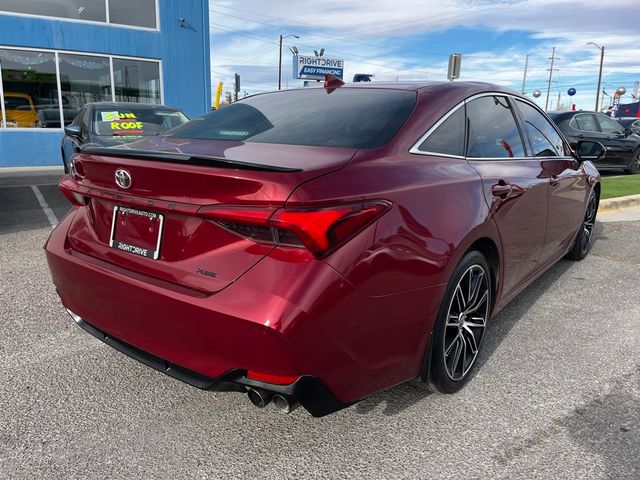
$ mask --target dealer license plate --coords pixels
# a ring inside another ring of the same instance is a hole
[[[153,259],[159,258],[164,216],[155,212],[151,212],[123,206],[115,206],[113,212],[112,226],[109,245],[119,250]]]

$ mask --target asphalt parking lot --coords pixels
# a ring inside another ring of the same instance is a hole
[[[375,395],[350,408],[317,420],[300,408],[288,416],[278,414],[273,408],[257,409],[241,394],[202,392],[127,358],[78,328],[62,309],[51,282],[42,247],[51,229],[50,221],[60,219],[68,208],[65,198],[55,189],[56,175],[33,174],[27,177],[0,177],[0,464],[0,479],[65,478],[120,479],[311,478],[439,479],[443,478],[640,479],[640,214],[619,214],[597,224],[597,239],[590,255],[582,262],[561,261],[526,290],[492,321],[476,375],[462,392],[451,396],[432,394],[416,380]]]

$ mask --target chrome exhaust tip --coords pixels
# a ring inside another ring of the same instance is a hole
[[[266,390],[261,389],[257,388],[249,388],[247,392],[249,399],[253,405],[259,408],[263,408],[270,403],[273,397],[273,393]]]
[[[279,394],[275,394],[273,397],[274,406],[275,406],[277,410],[285,414],[289,414],[299,406],[299,403],[293,398],[289,396]]]

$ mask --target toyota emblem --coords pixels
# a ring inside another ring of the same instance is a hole
[[[128,171],[119,168],[115,172],[115,179],[116,183],[120,188],[125,189],[131,188],[132,180],[131,176]]]

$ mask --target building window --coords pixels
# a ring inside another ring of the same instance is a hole
[[[38,0],[0,0],[0,11],[22,14],[51,17],[66,19],[106,22],[106,6],[104,0],[50,0],[46,1]]]
[[[114,58],[113,63],[113,67],[115,90],[115,101],[146,103],[160,103],[160,77],[159,64],[155,62]]]
[[[69,54],[59,54],[59,67],[61,87],[63,98],[67,99],[70,106],[77,111],[86,103],[91,102],[111,101],[112,97],[109,58],[92,56]]]
[[[9,47],[0,47],[0,104],[1,108],[0,128],[60,128],[71,123],[81,108],[88,102],[107,102],[116,101],[161,104],[160,61],[116,57],[104,55],[74,54],[51,51],[38,51],[14,49]]]
[[[156,0],[46,0],[0,0],[0,12],[49,17],[72,20],[100,22],[153,29],[157,29],[157,9]]]
[[[59,99],[57,86],[55,57],[54,53],[17,50],[0,49],[0,64],[3,96],[2,101],[2,125],[11,128],[32,128],[47,125],[53,119],[53,127],[60,127]]]
[[[109,15],[110,23],[149,28],[156,29],[156,0],[138,0],[134,1],[128,0],[109,0]]]

